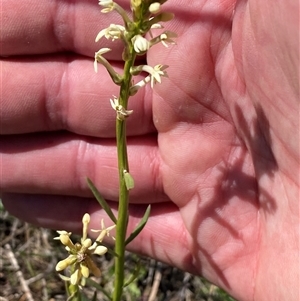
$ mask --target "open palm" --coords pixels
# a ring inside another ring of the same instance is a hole
[[[130,166],[137,185],[131,194],[130,220],[129,229],[134,226],[148,203],[152,203],[152,212],[148,224],[139,237],[131,243],[130,249],[159,259],[196,274],[201,274],[225,289],[240,300],[297,300],[299,249],[299,203],[299,173],[298,106],[298,85],[297,4],[291,0],[274,6],[272,1],[193,1],[173,0],[165,6],[177,16],[169,28],[178,33],[177,45],[167,49],[162,46],[153,47],[147,55],[148,65],[167,64],[169,77],[152,90],[148,87],[131,99],[130,106],[134,113],[128,120],[128,139]],[[33,1],[13,1],[2,3],[2,11],[5,21],[1,30],[2,57],[1,126],[1,187],[4,204],[14,214],[25,220],[49,227],[79,230],[82,213],[92,213],[94,229],[105,214],[91,197],[85,181],[86,176],[92,178],[101,193],[116,208],[118,185],[114,136],[115,116],[108,99],[119,90],[111,82],[104,68],[99,67],[99,74],[93,74],[92,54],[104,45],[113,48],[109,58],[117,70],[122,67],[120,59],[121,45],[104,40],[96,45],[93,40],[99,30],[114,22],[115,14],[101,15],[95,1],[37,1],[31,10]]]

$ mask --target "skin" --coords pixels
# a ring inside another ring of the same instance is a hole
[[[175,12],[176,18],[166,26],[178,34],[177,45],[166,48],[160,45],[151,49],[147,55],[148,65],[167,64],[169,79],[165,79],[152,90],[148,86],[131,99],[129,108],[135,110],[128,120],[128,149],[131,173],[135,179],[135,187],[131,193],[129,232],[133,229],[148,204],[152,204],[151,216],[145,229],[129,246],[129,250],[147,255],[198,275],[202,275],[223,288],[238,300],[299,300],[299,87],[298,2],[293,0],[279,1],[264,0],[220,1],[201,0],[193,1],[173,0],[165,4],[165,10]],[[113,208],[117,209],[118,187],[115,142],[115,112],[110,108],[109,98],[118,94],[118,89],[111,81],[105,69],[99,65],[98,74],[93,71],[93,53],[103,47],[111,47],[113,51],[105,55],[116,69],[121,72],[121,44],[108,42],[104,39],[96,44],[93,39],[101,29],[116,21],[114,12],[103,16],[95,0],[80,1],[11,0],[1,2],[1,96],[0,100],[1,116],[1,196],[5,207],[15,216],[40,226],[80,232],[82,215],[86,212],[92,214],[91,228],[99,228],[101,218],[105,218],[106,226],[111,223],[92,197],[85,180],[88,175]]]

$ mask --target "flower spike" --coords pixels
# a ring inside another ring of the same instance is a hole
[[[168,0],[127,0],[127,4],[131,7],[131,15],[117,3],[120,0],[99,0],[99,4],[103,7],[102,12],[107,13],[113,10],[121,16],[123,25],[112,24],[98,33],[95,40],[97,42],[104,37],[113,41],[117,40],[118,44],[123,43],[122,59],[124,63],[117,66],[123,66],[123,74],[117,74],[111,64],[102,56],[111,49],[104,48],[95,53],[94,69],[97,73],[98,63],[102,64],[107,70],[115,84],[120,86],[118,97],[114,96],[110,99],[110,103],[116,115],[116,137],[119,183],[119,196],[118,219],[112,212],[109,206],[91,182],[87,182],[99,203],[116,225],[115,246],[114,252],[115,258],[115,282],[113,296],[109,299],[115,301],[122,300],[123,287],[127,285],[124,280],[124,260],[125,246],[133,240],[143,229],[148,219],[150,212],[149,206],[143,217],[131,234],[126,239],[129,216],[129,191],[134,188],[134,180],[129,170],[126,135],[126,118],[134,112],[128,109],[129,98],[148,83],[153,88],[156,83],[161,83],[163,77],[167,77],[167,65],[158,64],[154,66],[144,65],[139,65],[138,57],[145,55],[152,46],[161,43],[166,47],[175,43],[176,34],[167,30],[159,23],[168,21],[174,18],[173,14],[162,10],[162,4]],[[97,239],[92,243],[83,230],[83,239],[77,248],[82,253],[80,259],[76,257],[77,270],[71,277],[73,283],[78,283],[80,278],[82,282],[88,277],[90,270],[95,276],[100,275],[100,270],[93,271],[93,261],[89,262],[90,258],[86,252],[101,255],[107,252],[107,248],[101,244],[105,237],[110,235],[110,231],[115,225],[106,228],[102,219],[101,224],[101,230],[90,230],[99,233]],[[134,78],[138,75],[143,77],[138,83]],[[71,258],[61,266],[67,265],[69,261],[75,259]],[[66,241],[69,233],[61,233],[66,236]]]

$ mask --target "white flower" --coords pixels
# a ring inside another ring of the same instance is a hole
[[[166,47],[168,47],[168,44],[176,44],[174,40],[171,38],[176,38],[177,36],[177,34],[171,31],[166,31],[156,37],[151,39],[150,42],[151,47],[156,44],[160,43],[160,42]]]
[[[159,37],[162,44],[166,47],[168,47],[168,44],[166,43],[172,44],[176,44],[176,42],[171,38],[176,38],[177,36],[177,34],[173,32],[169,31],[164,31],[166,32],[162,33]]]
[[[103,13],[107,13],[113,10],[115,5],[114,1],[110,0],[99,0],[99,5],[104,7],[105,8],[100,11]]]
[[[137,92],[140,88],[145,86],[146,84],[150,82],[151,86],[152,89],[154,85],[154,84],[158,82],[161,83],[161,77],[168,77],[167,72],[164,70],[168,68],[168,66],[166,65],[162,65],[160,64],[153,67],[147,65],[143,65],[132,68],[132,72],[131,70],[132,75],[136,75],[143,71],[144,71],[150,74],[147,76],[142,80],[130,87],[130,91],[129,91],[131,96],[137,93]]]
[[[110,236],[110,231],[116,227],[116,225],[112,225],[112,226],[106,228],[104,222],[103,218],[101,221],[101,229],[99,230],[91,229],[92,232],[100,232],[100,233],[97,238],[96,241],[98,242],[102,242],[102,240],[103,240],[105,236]],[[116,99],[115,95],[114,98],[115,99]],[[112,100],[110,100],[111,102],[112,104]],[[112,237],[113,239],[115,238],[113,237]]]
[[[134,48],[135,52],[138,53],[143,53],[147,51],[150,47],[150,42],[145,38],[140,35],[137,35],[133,37],[131,41],[132,41]]]
[[[125,118],[129,116],[129,115],[133,113],[133,110],[126,110],[123,106],[119,104],[119,99],[114,96],[114,98],[112,99],[110,99],[110,101],[112,108],[116,111],[117,115],[117,119],[120,120],[125,120]]]
[[[112,50],[109,48],[103,48],[99,50],[99,51],[95,53],[94,68],[95,72],[97,73],[98,70],[97,65],[98,62],[103,63],[103,59],[104,60],[107,62],[102,56],[104,54]]]
[[[104,29],[99,32],[95,40],[95,42],[98,42],[103,36],[107,39],[112,39],[112,41],[118,39],[123,36],[125,29],[125,27],[120,25],[115,24],[111,24],[109,27]]]
[[[166,71],[163,71],[169,66],[160,64],[153,67],[146,65],[145,64],[142,68],[142,71],[148,72],[150,76],[151,88],[153,88],[153,87],[156,82],[161,83],[161,77],[167,77],[167,75]]]

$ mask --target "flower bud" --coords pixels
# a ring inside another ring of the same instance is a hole
[[[97,246],[93,253],[99,255],[104,255],[107,251],[108,249],[104,246]]]
[[[84,224],[88,224],[90,221],[90,215],[87,213],[85,213],[82,219],[82,223]]]
[[[78,269],[76,269],[72,275],[71,274],[70,281],[72,285],[76,285],[80,282],[81,276],[81,271]]]
[[[84,240],[82,246],[83,244],[83,247],[87,249],[88,248],[92,245],[92,243],[91,239],[88,238]]]
[[[157,14],[160,10],[161,6],[159,2],[156,2],[152,3],[149,7],[149,12],[153,14]]]
[[[61,271],[65,269],[69,266],[76,262],[76,256],[72,255],[70,256],[65,259],[58,262],[55,268],[56,270],[57,271]]]
[[[83,277],[88,278],[89,276],[89,268],[83,264],[80,265],[81,273],[83,276]]]
[[[147,51],[150,47],[150,42],[145,38],[140,35],[137,35],[132,38],[132,42],[134,47],[135,52],[138,53],[143,53]]]

